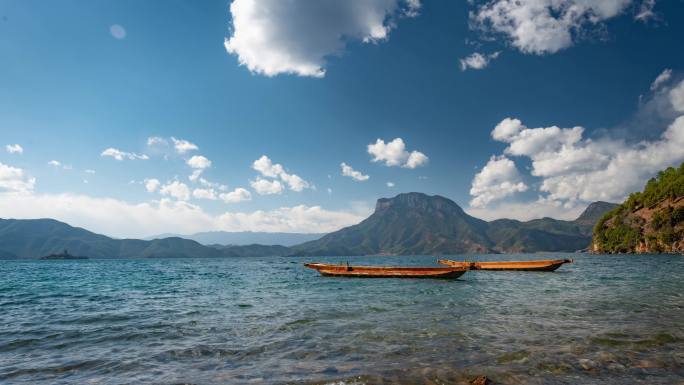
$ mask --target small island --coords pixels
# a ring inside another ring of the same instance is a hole
[[[89,257],[83,256],[76,256],[69,254],[67,250],[66,249],[60,254],[52,254],[38,258],[41,260],[78,260],[89,259]]]

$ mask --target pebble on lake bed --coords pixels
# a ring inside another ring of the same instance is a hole
[[[470,381],[470,384],[473,385],[493,385],[493,382],[485,376],[480,376]]]
[[[644,359],[637,362],[633,367],[638,368],[645,369],[658,368],[663,366],[663,365],[653,360],[648,360]]]
[[[597,363],[591,360],[587,359],[579,359],[579,363],[582,368],[587,371],[595,369],[597,365]]]

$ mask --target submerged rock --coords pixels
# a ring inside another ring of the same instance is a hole
[[[604,351],[600,351],[596,353],[595,358],[598,361],[602,363],[609,363],[616,362],[618,361],[618,357],[614,354],[610,352]]]
[[[579,364],[582,368],[583,369],[588,371],[591,370],[595,369],[597,365],[597,363],[589,359],[579,359]]]
[[[671,343],[676,342],[677,338],[667,333],[660,333],[649,339],[637,341],[634,343],[639,347],[646,348],[650,348],[657,347]]]
[[[526,361],[530,354],[529,352],[522,350],[520,351],[510,352],[502,355],[497,358],[497,363],[501,364],[513,362],[522,362]]]
[[[646,369],[658,368],[663,367],[663,365],[655,360],[644,359],[639,361],[632,367]]]
[[[493,382],[485,376],[480,376],[470,381],[470,384],[473,385],[493,385]]]
[[[558,362],[552,362],[548,361],[546,362],[541,362],[536,365],[536,368],[542,371],[550,372],[554,374],[559,374],[569,372],[575,369],[566,363]]]

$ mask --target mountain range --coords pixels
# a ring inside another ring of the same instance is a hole
[[[152,236],[144,239],[151,240],[173,237],[177,237],[195,241],[205,245],[237,245],[239,246],[257,244],[280,245],[287,247],[318,239],[325,235],[324,233],[294,233],[272,232],[253,232],[249,231],[241,232],[209,231],[211,232],[201,232],[188,235],[176,234],[169,233]]]
[[[35,258],[68,250],[71,254],[99,258],[242,257],[301,255],[364,255],[387,254],[396,255],[429,254],[492,253],[553,251],[573,251],[585,249],[590,245],[592,229],[597,220],[617,205],[604,202],[594,202],[574,222],[545,218],[525,222],[508,219],[501,219],[488,222],[468,215],[455,202],[440,196],[430,196],[420,193],[404,193],[392,198],[382,198],[377,201],[375,213],[360,223],[294,246],[252,244],[248,245],[204,245],[195,240],[176,237],[146,240],[132,239],[115,239],[51,219],[34,219],[28,220],[0,219],[0,258]]]
[[[597,219],[617,205],[605,202],[593,202],[576,220],[568,221],[545,218],[525,222],[508,219],[501,219],[488,222],[468,215],[455,202],[440,196],[430,196],[420,193],[404,193],[392,198],[382,198],[377,201],[375,212],[368,218],[360,223],[326,235],[320,239],[292,247],[295,254],[312,255],[357,255],[390,254],[394,255],[423,254],[498,253],[552,251],[574,251],[587,249],[591,240],[591,231]]]
[[[223,257],[282,255],[289,253],[289,249],[282,246],[272,246],[254,245],[209,247],[192,240],[174,237],[150,240],[128,239],[115,239],[51,219],[32,219],[28,220],[0,219],[0,258],[8,259],[19,258],[38,258],[68,250],[69,254],[86,256],[93,258],[143,258],[208,257],[216,258]]]

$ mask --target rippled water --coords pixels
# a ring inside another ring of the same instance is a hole
[[[481,373],[501,384],[615,384],[619,383],[684,384],[684,256],[605,256],[571,255],[576,261],[554,273],[516,272],[469,272],[456,281],[432,280],[327,278],[303,267],[304,258],[146,260],[0,261],[0,383],[62,384],[193,383],[199,384],[248,383],[397,383],[460,384]],[[320,258],[316,260],[374,264],[435,264],[433,257],[359,257],[351,258]],[[504,259],[541,259],[543,255],[508,255]]]

